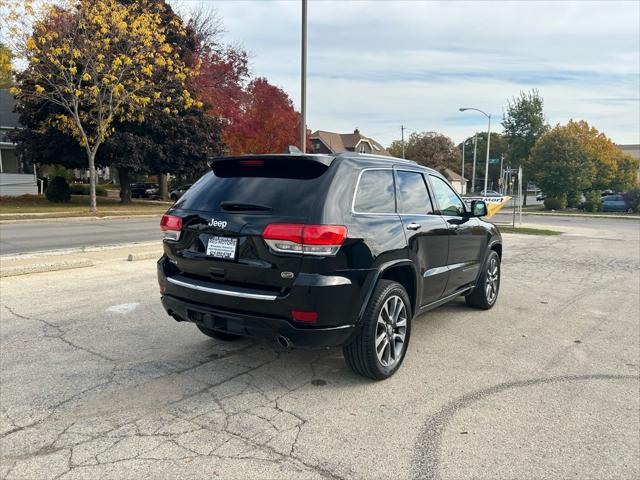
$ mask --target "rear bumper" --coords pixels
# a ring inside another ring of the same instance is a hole
[[[186,321],[198,324],[210,329],[245,336],[271,340],[276,340],[281,336],[286,338],[288,344],[297,347],[315,347],[338,346],[347,342],[354,331],[354,325],[346,325],[338,327],[320,328],[297,328],[287,321],[282,319],[252,314],[238,314],[191,302],[168,295],[164,295],[161,300],[166,311],[177,321]]]
[[[228,285],[223,282],[196,280],[181,274],[172,266],[165,256],[158,261],[158,279],[162,295],[162,304],[169,314],[178,320],[199,323],[205,327],[220,331],[253,337],[272,339],[282,335],[293,345],[303,347],[338,346],[348,342],[354,330],[362,303],[366,283],[370,281],[369,271],[342,271],[338,274],[328,275],[299,273],[292,286],[285,291],[261,290]],[[317,312],[317,321],[310,323],[292,320],[293,310]]]

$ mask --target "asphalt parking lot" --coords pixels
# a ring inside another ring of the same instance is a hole
[[[272,344],[249,341],[222,343],[201,335],[193,325],[175,323],[160,307],[154,261],[116,262],[83,269],[3,278],[0,285],[0,477],[37,479],[208,478],[326,478],[330,479],[407,478],[447,479],[636,478],[640,475],[640,378],[640,230],[625,228],[590,229],[577,226],[564,235],[550,237],[505,235],[502,288],[497,306],[486,313],[466,308],[462,299],[415,319],[408,355],[400,371],[388,381],[376,383],[353,375],[345,366],[339,350],[285,351]]]

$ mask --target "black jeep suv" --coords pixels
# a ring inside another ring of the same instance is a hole
[[[464,294],[468,305],[488,310],[496,303],[500,283],[501,237],[495,226],[481,219],[487,212],[485,203],[477,200],[467,207],[441,174],[410,161],[382,156],[347,153],[335,156],[292,154],[218,158],[211,163],[212,171],[201,178],[169,210],[160,222],[164,237],[164,254],[158,262],[158,276],[163,306],[175,320],[193,322],[206,335],[226,341],[246,336],[274,339],[284,346],[341,346],[348,366],[358,373],[379,380],[390,376],[399,368],[407,351],[414,316]]]

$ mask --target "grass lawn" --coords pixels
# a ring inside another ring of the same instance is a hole
[[[513,233],[533,235],[539,235],[548,236],[559,235],[563,233],[558,231],[553,230],[532,228],[526,227],[518,227],[514,228],[510,226],[500,226],[499,229],[502,233]]]
[[[69,217],[94,216],[89,212],[89,197],[84,195],[72,195],[71,201],[67,203],[56,203],[50,202],[43,196],[36,196],[26,195],[19,197],[0,197],[0,220]],[[134,200],[130,205],[121,205],[119,199],[103,197],[97,197],[98,212],[97,216],[108,216],[150,214],[163,214],[169,206],[164,203],[141,202]]]

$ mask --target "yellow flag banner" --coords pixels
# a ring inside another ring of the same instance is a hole
[[[469,203],[474,200],[481,200],[486,202],[487,206],[488,213],[485,218],[489,219],[494,216],[497,212],[501,210],[512,197],[510,196],[497,196],[487,197],[480,196],[476,197],[465,197],[464,200]]]

